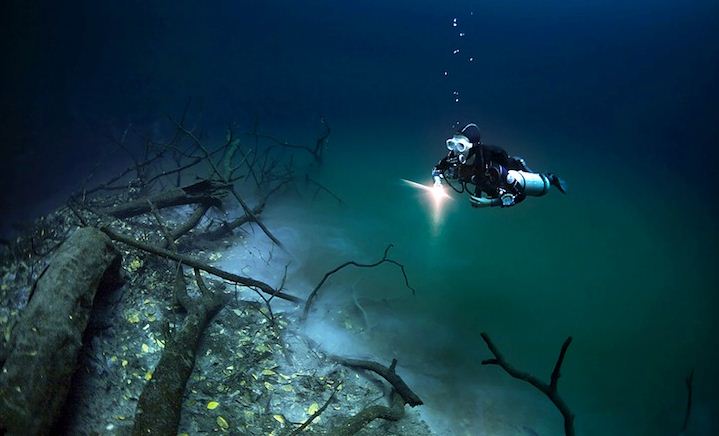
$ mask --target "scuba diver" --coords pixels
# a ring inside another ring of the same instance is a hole
[[[493,206],[508,207],[518,204],[528,196],[541,196],[546,194],[552,185],[562,193],[566,193],[566,183],[553,173],[536,173],[529,169],[522,158],[511,156],[502,148],[482,143],[478,126],[471,122],[446,142],[449,153],[434,166],[432,173],[435,188],[441,186],[443,180],[457,192],[469,191],[467,184],[474,184],[474,194],[470,194],[470,201],[473,207],[489,207]],[[452,180],[459,181],[461,189],[452,184]]]

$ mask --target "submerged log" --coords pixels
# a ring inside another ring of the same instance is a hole
[[[106,214],[118,218],[127,218],[151,212],[152,208],[150,202],[158,209],[176,206],[192,204],[197,204],[211,206],[221,206],[221,202],[220,198],[227,193],[230,186],[228,184],[207,180],[206,180],[187,186],[180,188],[174,188],[152,195],[148,197],[125,203],[103,211]]]
[[[30,300],[14,329],[0,376],[0,434],[5,432],[9,435],[29,435],[48,434],[61,409],[67,395],[96,293],[111,283],[117,283],[119,277],[120,257],[108,237],[95,228],[81,228],[74,232],[58,249],[45,272],[38,280]]]
[[[228,300],[226,295],[208,290],[201,277],[199,270],[195,268],[195,275],[202,297],[194,301],[188,297],[182,269],[178,268],[175,284],[175,292],[177,300],[188,312],[183,324],[168,341],[159,362],[155,368],[152,378],[145,387],[138,402],[132,434],[136,436],[149,435],[176,435],[181,416],[181,406],[186,383],[193,370],[198,343],[209,322]]]

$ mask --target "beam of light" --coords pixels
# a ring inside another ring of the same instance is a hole
[[[425,192],[431,201],[432,207],[432,217],[433,231],[437,232],[443,216],[442,212],[445,201],[451,198],[447,193],[444,187],[440,184],[428,186],[406,179],[400,179],[406,184],[411,187]]]

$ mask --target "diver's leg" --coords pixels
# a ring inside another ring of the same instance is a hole
[[[566,194],[567,190],[567,186],[566,182],[555,174],[551,173],[545,173],[545,175],[550,182],[551,185],[555,187],[559,190],[564,194]]]

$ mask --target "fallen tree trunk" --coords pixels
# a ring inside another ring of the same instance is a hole
[[[226,295],[209,291],[202,280],[199,270],[195,269],[196,280],[202,296],[196,300],[189,299],[182,271],[179,267],[175,290],[176,300],[180,302],[188,313],[181,328],[174,333],[168,342],[150,380],[144,389],[138,402],[132,434],[136,436],[155,435],[176,436],[181,416],[181,406],[187,380],[191,374],[195,363],[197,345],[209,322],[224,305],[226,301]]]
[[[35,435],[48,434],[64,403],[82,344],[82,339],[97,291],[119,280],[120,257],[107,236],[93,228],[81,228],[74,232],[58,249],[45,272],[38,280],[31,298],[13,331],[6,359],[0,373],[0,434],[5,432],[9,435]]]
[[[172,188],[139,200],[131,201],[103,211],[103,213],[117,218],[127,218],[151,212],[150,202],[158,209],[189,204],[197,204],[211,206],[221,206],[220,197],[226,194],[229,187],[227,184],[208,180],[203,181],[187,186],[180,188]]]

